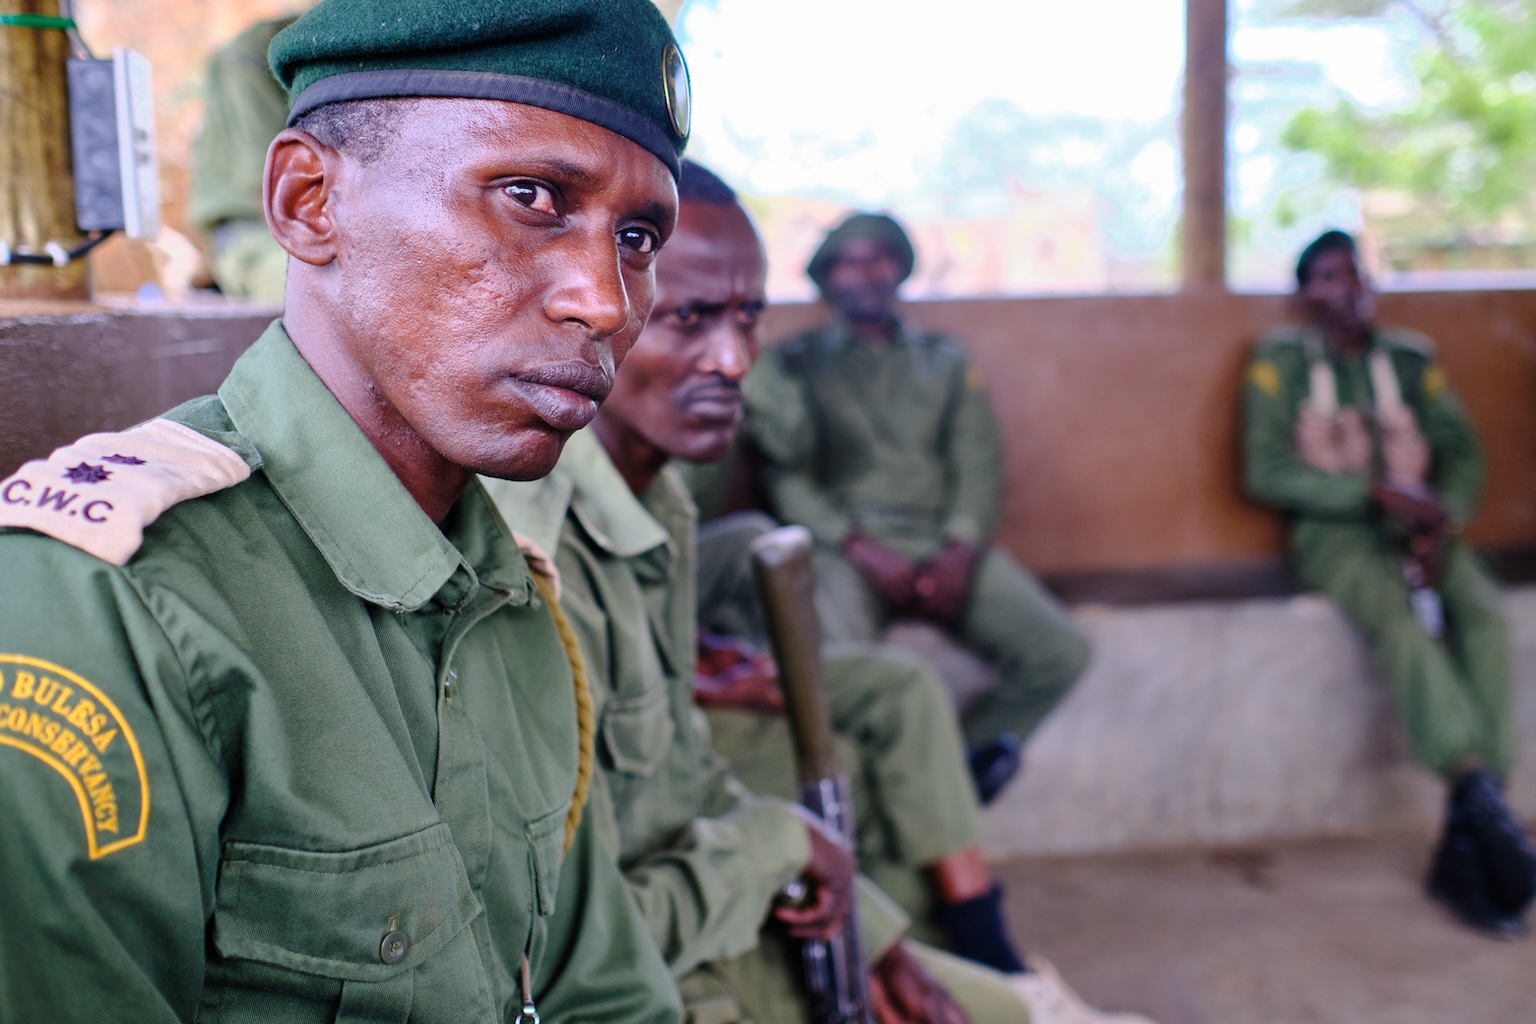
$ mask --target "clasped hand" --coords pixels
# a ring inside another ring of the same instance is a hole
[[[872,539],[856,534],[844,542],[843,553],[864,575],[898,614],[927,620],[943,625],[952,625],[964,611],[979,553],[977,548],[958,540],[951,540],[937,557],[926,563],[919,563]]]

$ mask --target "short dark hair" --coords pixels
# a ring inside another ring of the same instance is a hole
[[[678,183],[678,193],[680,201],[696,201],[721,205],[739,204],[739,200],[734,190],[713,172],[701,165],[690,160],[683,160],[681,167],[681,172]]]
[[[367,164],[376,160],[385,152],[397,133],[400,119],[419,105],[419,97],[391,97],[340,101],[323,105],[303,114],[292,126],[308,133],[326,145],[349,154],[360,163]]]
[[[1354,254],[1359,251],[1352,236],[1341,230],[1333,229],[1324,232],[1305,247],[1299,256],[1295,271],[1298,288],[1307,285],[1312,266],[1319,257],[1328,252],[1335,251],[1347,251]]]

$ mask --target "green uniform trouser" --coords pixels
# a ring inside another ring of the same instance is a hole
[[[929,923],[934,910],[925,865],[981,842],[981,819],[948,692],[932,670],[910,654],[860,645],[835,645],[827,651],[826,676],[840,764],[850,777],[857,820],[857,837],[861,868],[914,919],[916,933],[937,942],[942,938]],[[775,525],[769,517],[747,512],[708,524],[700,530],[698,552],[700,617],[707,629],[766,643],[745,557],[751,540]],[[791,740],[785,719],[746,711],[709,710],[714,748],[728,759],[736,776],[753,791],[795,800],[798,795]]]
[[[849,653],[834,650],[825,665],[839,764],[850,777],[857,824],[857,843],[861,869],[914,920],[914,933],[934,942],[943,939],[930,923],[935,907],[925,868],[934,861],[980,843],[983,829],[972,783],[965,765],[948,695],[935,676],[915,659],[877,652]],[[708,712],[714,748],[728,758],[735,774],[751,791],[795,800],[797,787],[791,740],[785,718],[751,712],[715,709]]]
[[[1296,554],[1300,578],[1329,595],[1362,628],[1391,685],[1418,760],[1442,776],[1479,761],[1503,777],[1513,761],[1514,742],[1510,712],[1509,643],[1498,586],[1464,543],[1456,542],[1450,547],[1440,591],[1449,635],[1448,643],[1433,639],[1415,620],[1398,550],[1377,528],[1365,523],[1329,523],[1312,520],[1297,525]]]
[[[984,744],[1009,731],[1025,739],[1062,698],[1089,663],[1090,647],[1059,603],[1034,578],[1003,552],[991,547],[981,555],[966,605],[950,634],[993,665],[999,674],[998,685],[978,699],[965,714],[962,731],[971,747]],[[874,641],[893,618],[888,605],[857,568],[838,554],[823,549],[817,555],[818,609],[827,641]]]
[[[739,958],[708,963],[681,980],[679,987],[684,1000],[686,1024],[808,1024],[808,1007],[800,987],[800,960],[797,947],[772,925],[764,930],[759,948]],[[963,1008],[971,1024],[1030,1024],[1029,1011],[1002,974],[922,944],[908,941],[907,948]]]

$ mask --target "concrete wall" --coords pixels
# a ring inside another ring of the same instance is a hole
[[[1325,598],[1302,596],[1127,608],[1078,607],[1076,619],[1095,642],[1095,661],[1072,692],[1029,742],[1023,775],[988,812],[988,853],[997,856],[1246,842],[1411,824],[1432,827],[1440,820],[1444,787],[1413,763],[1387,691],[1359,635]],[[1514,653],[1516,718],[1525,756],[1509,784],[1511,796],[1524,817],[1536,819],[1536,670],[1536,587],[1521,587],[1507,593]]]

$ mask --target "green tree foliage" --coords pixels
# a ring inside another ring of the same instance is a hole
[[[1536,218],[1536,0],[1291,0],[1283,12],[1298,17],[1362,18],[1384,15],[1394,8],[1412,12],[1429,30],[1438,45],[1415,58],[1413,67],[1419,86],[1417,99],[1404,110],[1375,114],[1343,99],[1331,109],[1307,109],[1295,114],[1281,134],[1285,146],[1321,157],[1331,182],[1364,191],[1396,192],[1411,199],[1420,233],[1446,240],[1467,238],[1492,225],[1520,224],[1523,235]]]

